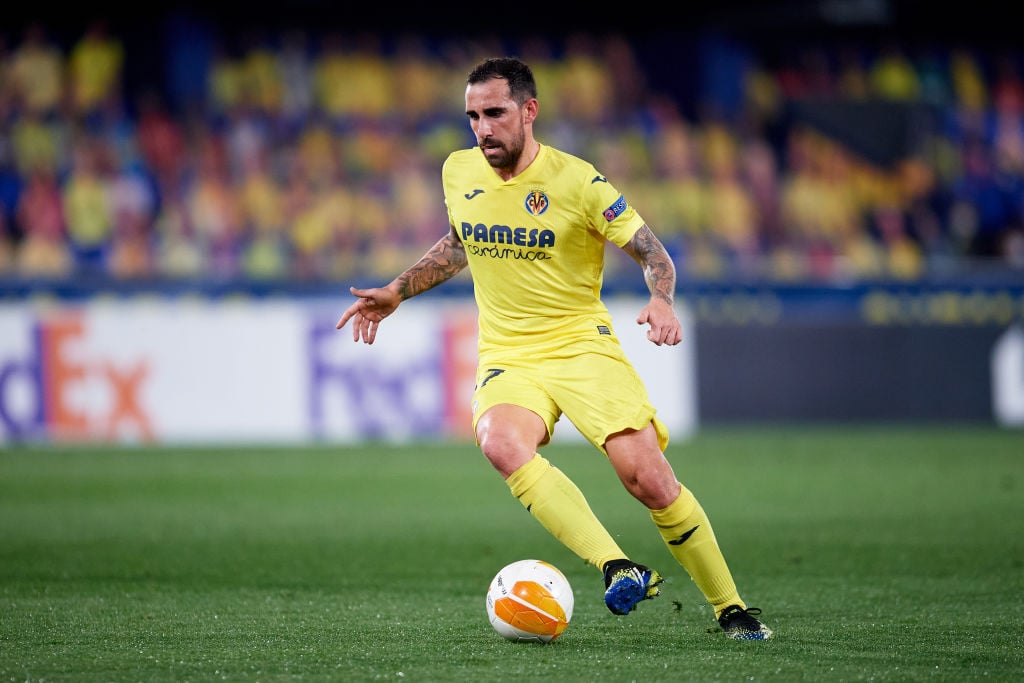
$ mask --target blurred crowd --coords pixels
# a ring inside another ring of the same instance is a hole
[[[190,74],[199,96],[172,101],[165,87],[125,86],[126,44],[101,21],[94,21],[68,46],[57,44],[39,23],[0,44],[0,277],[192,278],[327,281],[390,277],[421,255],[448,227],[440,186],[440,165],[450,150],[474,144],[462,109],[465,72],[479,57],[515,53],[533,64],[540,89],[539,139],[591,160],[640,210],[674,255],[681,281],[844,282],[874,278],[910,280],[987,269],[1024,273],[1024,96],[1019,53],[984,54],[958,47],[913,52],[900,46],[804,46],[767,61],[749,51],[721,75],[738,95],[727,101],[708,89],[694,112],[654,86],[626,37],[579,33],[553,38],[430,40],[422,36],[279,29],[226,36]],[[889,164],[867,158],[847,141],[794,116],[793,104],[880,102],[926,107],[931,124],[914,131],[917,142]],[[609,275],[634,266],[614,255]]]

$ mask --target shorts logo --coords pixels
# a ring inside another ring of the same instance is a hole
[[[606,221],[610,222],[622,214],[627,207],[627,203],[621,194],[619,197],[611,206],[604,210],[603,215]]]
[[[549,208],[549,200],[546,194],[539,190],[533,190],[528,193],[524,203],[526,210],[532,215],[541,215]]]
[[[486,375],[482,381],[477,388],[482,388],[491,380],[505,372],[505,369],[496,368],[486,369]]]

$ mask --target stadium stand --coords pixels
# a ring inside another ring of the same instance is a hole
[[[909,282],[964,273],[1024,274],[1024,87],[1021,51],[944,45],[800,42],[769,53],[735,41],[710,39],[698,46],[699,87],[685,103],[674,88],[656,87],[629,36],[612,33],[458,40],[415,33],[287,27],[196,32],[188,24],[171,31],[162,71],[148,83],[124,77],[134,55],[124,36],[99,19],[82,23],[73,40],[56,41],[39,21],[0,37],[0,279],[193,279],[320,282],[385,277],[420,255],[446,225],[438,168],[450,149],[473,144],[460,108],[466,66],[484,54],[514,52],[534,64],[547,113],[538,125],[538,138],[596,161],[663,236],[684,281],[848,282],[878,279]],[[627,263],[611,262],[609,280]]]

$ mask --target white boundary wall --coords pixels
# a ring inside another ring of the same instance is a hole
[[[0,444],[21,442],[288,443],[469,439],[469,406],[475,366],[476,312],[472,300],[425,298],[410,301],[384,323],[374,346],[351,342],[351,331],[333,329],[347,299],[335,301],[288,299],[278,300],[212,301],[187,299],[101,300],[73,306],[20,303],[0,304]],[[683,311],[685,342],[677,347],[657,347],[645,340],[646,329],[634,321],[644,302],[637,297],[610,301],[617,332],[647,385],[653,401],[675,440],[689,436],[697,427],[694,337],[689,316]],[[556,430],[556,440],[581,438],[564,417]]]

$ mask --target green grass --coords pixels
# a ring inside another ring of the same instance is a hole
[[[712,614],[687,576],[671,559],[643,509],[624,492],[601,455],[586,446],[549,447],[546,455],[573,476],[625,550],[668,576],[662,596],[624,618],[611,615],[603,605],[601,576],[549,537],[516,501],[473,446],[253,448],[9,448],[0,452],[0,681],[774,681],[1016,681],[1024,672],[1024,433],[981,428],[838,428],[708,430],[669,449],[678,476],[701,498],[746,601],[760,607],[777,637],[766,643],[734,643],[713,632]],[[567,573],[577,595],[574,619],[559,641],[545,646],[507,643],[492,631],[485,618],[484,593],[493,574],[505,563],[530,556],[550,560]]]

